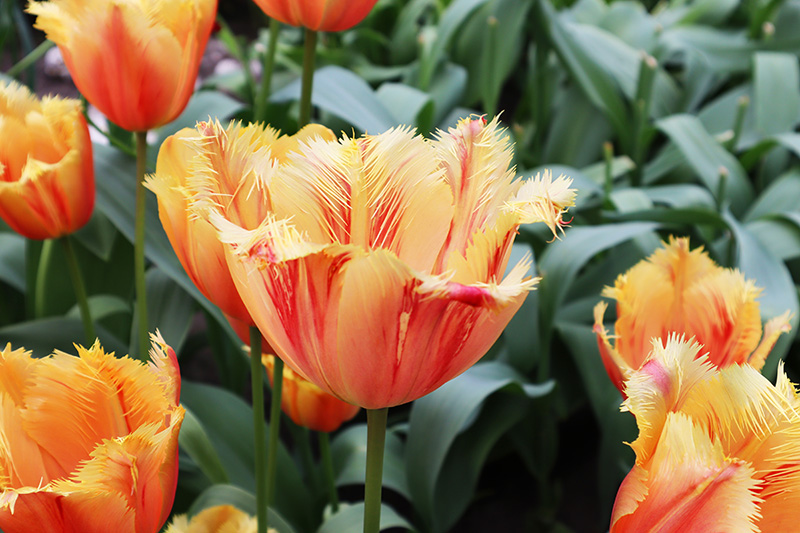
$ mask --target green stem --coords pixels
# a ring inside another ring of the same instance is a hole
[[[274,18],[270,20],[270,36],[268,46],[263,58],[262,80],[256,100],[255,104],[254,117],[255,122],[266,122],[266,117],[267,101],[270,93],[277,46],[277,40],[280,27],[280,23]],[[248,70],[249,66],[245,64],[244,68]]]
[[[635,165],[633,170],[632,183],[634,187],[642,186],[644,157],[647,146],[647,127],[653,86],[658,64],[655,58],[643,52],[641,56],[636,95],[633,102],[634,114],[633,127],[634,125],[632,157]]]
[[[743,95],[738,99],[737,106],[737,110],[732,130],[732,136],[723,146],[729,151],[733,153],[735,150],[741,136],[747,109],[750,102],[748,95]]]
[[[381,498],[382,484],[383,461],[388,408],[367,410],[367,448],[365,490],[364,525],[364,533],[379,533],[380,529]]]
[[[331,508],[333,513],[338,512],[339,504],[338,495],[335,480],[335,476],[332,457],[330,449],[330,441],[328,432],[318,432],[318,437],[320,457],[323,468],[325,480],[328,489]]]
[[[283,375],[284,363],[277,355],[274,358],[273,377],[273,381],[270,410],[270,422],[269,443],[267,461],[267,501],[270,505],[274,504],[275,496],[277,465],[277,455],[279,439]]]
[[[146,166],[147,148],[146,131],[135,132],[136,143],[137,165],[135,205],[134,269],[137,302],[138,324],[138,348],[139,360],[148,360],[148,330],[145,273],[145,227],[146,201],[144,181]]]
[[[299,129],[310,123],[311,109],[311,102],[313,83],[315,56],[317,37],[317,32],[306,28],[305,33],[304,52],[301,94],[299,116]]]
[[[8,70],[5,74],[10,77],[15,78],[20,73],[32,65],[46,53],[51,48],[56,44],[52,41],[46,40],[39,45]]]
[[[250,326],[250,356],[253,411],[255,467],[257,515],[257,533],[266,533],[268,525],[268,509],[266,459],[266,449],[265,436],[263,367],[261,357],[261,334],[257,327]]]
[[[45,306],[47,298],[47,293],[46,286],[48,266],[52,260],[52,256],[54,248],[53,240],[49,239],[44,242],[42,246],[37,270],[34,301],[34,316],[37,318],[43,318],[45,315]]]
[[[72,245],[70,236],[66,235],[60,238],[72,281],[83,324],[87,342],[87,346],[91,346],[94,342],[96,338],[96,334],[91,316],[86,292],[73,246]]]
[[[309,429],[295,424],[289,424],[289,428],[292,433],[292,437],[296,446],[299,450],[303,466],[307,474],[309,484],[316,490],[319,486],[317,470],[314,460],[310,442]]]

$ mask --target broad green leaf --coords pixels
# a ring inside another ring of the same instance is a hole
[[[158,269],[149,269],[146,275],[148,317],[148,331],[154,331],[158,329],[166,342],[179,354],[188,333],[196,311],[195,302],[190,295],[162,270]],[[136,320],[133,321],[131,338],[136,344],[137,332]]]
[[[118,314],[130,314],[132,310],[131,305],[129,301],[113,295],[102,294],[100,295],[94,295],[88,298],[88,303],[92,319],[96,322],[104,319],[104,318]],[[78,303],[69,310],[66,316],[72,318],[80,318],[80,311]]]
[[[7,283],[22,293],[26,293],[25,254],[25,238],[15,233],[6,233],[4,232],[0,234],[0,280]]]
[[[795,168],[777,179],[762,193],[750,207],[744,220],[747,221],[752,221],[768,215],[794,211],[800,211],[800,169]]]
[[[194,502],[188,514],[191,517],[208,508],[221,505],[231,505],[253,516],[257,514],[255,496],[251,493],[232,485],[218,484],[210,487],[201,494]],[[275,529],[277,533],[295,533],[295,529],[274,509],[268,508],[268,519],[269,527]]]
[[[365,423],[349,427],[335,436],[331,446],[331,452],[333,459],[337,486],[365,484],[366,462],[367,430]],[[393,432],[389,430],[386,435],[383,474],[383,486],[391,489],[401,494],[406,498],[410,498],[407,484],[404,457],[405,449],[404,442]]]
[[[382,133],[395,125],[395,120],[391,113],[387,110],[367,83],[353,72],[340,67],[331,65],[317,70],[314,75],[311,103],[347,121],[360,130],[372,134]],[[270,100],[274,102],[285,102],[300,99],[300,80],[298,79],[272,95]]]
[[[697,118],[689,115],[676,115],[657,121],[657,126],[672,140],[696,174],[714,196],[719,200],[721,169],[726,169],[728,175],[724,189],[724,199],[730,200],[732,210],[736,213],[743,213],[753,196],[753,189],[744,170],[737,160],[709,135]]]
[[[433,126],[433,102],[430,96],[416,88],[404,84],[387,82],[381,85],[376,92],[377,97],[392,115],[397,124],[414,125],[423,133],[429,132]]]
[[[715,200],[708,190],[702,187],[691,184],[677,184],[652,187],[642,189],[647,196],[656,204],[662,204],[670,208],[703,208],[710,210],[716,208]]]
[[[800,115],[800,69],[798,69],[798,58],[791,54],[767,52],[755,53],[753,60],[754,94],[754,107],[756,127],[761,134],[768,135],[792,131]]]
[[[186,409],[179,436],[179,445],[199,467],[213,484],[227,484],[229,479],[218,455],[202,426],[190,409]]]
[[[82,244],[87,249],[104,261],[109,261],[118,234],[112,223],[108,219],[101,211],[96,210],[88,224],[73,234],[74,238]]]
[[[74,318],[47,318],[19,323],[0,328],[0,346],[10,342],[13,347],[24,347],[34,353],[38,357],[49,355],[56,349],[71,353],[76,353],[74,344],[86,345],[85,334],[81,320]],[[100,326],[95,324],[96,332],[102,346],[106,352],[114,352],[119,356],[128,354],[127,346]]]
[[[243,109],[244,105],[240,102],[221,92],[208,90],[194,92],[182,114],[172,122],[158,129],[158,141],[155,146],[160,145],[167,137],[185,128],[195,129],[197,121],[218,120],[224,124],[228,119]],[[158,151],[151,148],[151,153]]]
[[[449,121],[447,116],[451,116],[455,112],[461,118],[475,113],[471,111],[466,113],[456,109],[468,81],[467,71],[459,65],[447,62],[435,74],[428,91],[432,98],[434,103],[433,123],[443,130],[457,121]]]
[[[800,258],[800,214],[791,213],[786,216],[776,216],[775,218],[759,219],[745,224],[746,228],[753,234],[758,236],[760,241],[771,254],[781,261],[787,261]],[[795,221],[790,215],[795,215]]]
[[[602,144],[614,136],[609,124],[601,110],[594,106],[581,91],[579,86],[572,85],[555,95],[554,108],[551,120],[547,126],[548,130],[544,150],[543,161],[568,161],[571,165],[579,167],[595,162],[602,156]],[[576,136],[576,130],[582,133]]]
[[[326,520],[317,531],[317,533],[362,533],[364,529],[363,521],[364,509],[364,503],[357,503],[353,504],[340,504],[339,512],[333,515]],[[402,528],[413,531],[411,524],[390,507],[382,503],[381,507],[380,526],[381,531],[386,529],[395,528]]]

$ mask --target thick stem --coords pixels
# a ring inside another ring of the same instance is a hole
[[[367,422],[368,430],[365,487],[364,533],[379,533],[380,529],[382,478],[384,450],[388,408],[367,410]]]
[[[137,302],[138,324],[138,355],[141,360],[148,360],[148,330],[146,294],[145,271],[145,229],[146,199],[144,181],[146,166],[147,148],[146,131],[135,132],[137,161],[137,172],[135,216],[134,263],[135,286]]]
[[[331,505],[331,509],[334,514],[338,511],[339,506],[338,495],[335,480],[335,476],[332,457],[330,449],[330,441],[328,432],[318,432],[318,436],[320,457],[323,468],[325,480],[329,495],[329,500]]]
[[[267,461],[267,501],[270,505],[274,504],[276,483],[277,463],[277,453],[279,441],[283,374],[284,364],[282,360],[276,355],[274,359],[273,376],[273,381],[270,411],[270,424],[269,443]]]
[[[255,103],[254,118],[254,122],[266,122],[267,101],[271,90],[272,76],[274,69],[277,40],[280,27],[280,23],[273,17],[270,21],[270,36],[267,50],[265,52],[262,65],[262,80]],[[249,65],[244,65],[245,69],[249,69]]]
[[[256,485],[257,521],[257,533],[266,533],[268,525],[268,510],[266,461],[267,453],[265,439],[263,368],[261,357],[261,334],[257,327],[250,326],[250,355],[253,410],[255,469]]]
[[[96,334],[91,316],[86,292],[75,253],[69,236],[65,235],[59,239],[62,244],[78,305],[86,337],[87,346],[91,346],[94,342],[96,338]]]
[[[46,284],[47,276],[47,269],[53,253],[54,245],[53,240],[49,239],[44,241],[39,258],[39,262],[36,277],[34,300],[34,314],[35,318],[43,318],[45,314],[45,306],[47,298]]]
[[[317,32],[306,28],[305,32],[304,53],[301,94],[299,116],[299,128],[303,127],[309,123],[311,114],[311,102],[313,83],[316,44],[317,40]]]

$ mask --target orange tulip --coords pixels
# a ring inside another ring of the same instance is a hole
[[[3,414],[0,423],[0,527],[6,533],[107,533],[112,532],[157,533],[169,515],[175,493],[178,470],[178,436],[184,413],[179,405],[180,377],[175,354],[157,333],[153,338],[152,361],[148,366],[129,358],[115,358],[96,343],[89,349],[77,346],[78,358],[58,351],[46,358],[33,358],[30,352],[8,346],[0,353],[0,404]]]
[[[503,278],[513,240],[520,224],[544,221],[555,231],[575,196],[567,178],[552,179],[549,173],[526,182],[513,180],[511,146],[494,119],[488,126],[482,119],[465,120],[432,142],[403,127],[378,135],[332,142],[317,138],[303,145],[256,190],[271,213],[253,231],[235,222],[235,214],[210,201],[196,216],[209,218],[219,229],[235,284],[251,316],[272,347],[293,370],[328,393],[352,404],[374,409],[406,403],[428,393],[465,371],[489,349],[537,281],[525,277],[531,260],[524,259]],[[210,136],[222,139],[230,135],[218,128]]]
[[[256,519],[234,507],[229,505],[222,505],[206,509],[196,515],[190,520],[184,515],[176,517],[165,533],[256,533],[257,529]],[[268,533],[275,533],[274,529],[270,528]]]
[[[777,384],[773,385],[754,368],[747,364],[718,368],[701,351],[701,346],[672,335],[663,346],[659,338],[654,340],[652,352],[640,370],[633,372],[626,384],[627,399],[622,407],[635,415],[640,435],[632,445],[636,455],[636,464],[621,485],[612,513],[611,532],[758,532],[795,531],[800,516],[800,397],[780,367]]]
[[[58,45],[75,84],[84,96],[113,122],[130,131],[144,131],[171,122],[183,111],[193,91],[201,59],[215,19],[217,0],[53,0],[48,2],[30,2],[28,12],[37,16],[35,27],[45,32],[48,38]]]
[[[189,209],[196,204],[205,205],[210,202],[218,202],[243,227],[250,229],[257,227],[269,213],[269,205],[256,202],[256,192],[274,171],[275,166],[301,143],[318,136],[336,138],[329,130],[317,125],[309,125],[294,136],[282,136],[274,129],[257,125],[242,126],[233,123],[224,136],[218,137],[211,133],[220,127],[203,123],[198,130],[184,129],[166,139],[162,145],[158,157],[155,174],[147,178],[146,185],[158,198],[160,220],[182,265],[199,290],[225,313],[249,326],[252,321],[233,283],[225,258],[223,246],[217,238],[216,231],[207,221],[192,214]]]
[[[39,240],[58,237],[77,231],[87,223],[93,211],[95,195],[92,149],[88,129],[77,100],[46,97],[40,101],[24,87],[15,83],[0,83],[0,164],[0,216],[16,231],[27,238]]]
[[[350,28],[362,21],[375,5],[378,0],[255,0],[256,4],[270,17],[274,18],[283,23],[295,26],[301,26],[316,31],[325,31],[329,32],[342,31]]]
[[[757,298],[761,291],[739,271],[720,267],[700,248],[690,251],[688,239],[671,237],[664,247],[617,278],[615,286],[604,289],[603,295],[617,300],[617,320],[615,324],[615,346],[611,345],[610,338],[602,323],[606,305],[603,301],[595,307],[595,331],[604,365],[615,386],[622,391],[624,380],[642,365],[649,352],[651,338],[666,338],[672,331],[694,337],[709,351],[709,361],[720,367],[747,362],[760,370],[780,334],[790,330],[789,311],[767,322],[763,331]]]
[[[283,383],[281,401],[282,411],[287,414],[295,424],[320,432],[331,432],[337,430],[344,422],[353,418],[359,412],[359,407],[342,401],[335,397],[322,391],[319,387],[306,380],[286,366],[283,372]],[[273,383],[274,355],[262,354],[262,361],[267,370],[270,382]]]

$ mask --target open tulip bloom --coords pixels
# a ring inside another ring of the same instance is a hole
[[[155,334],[149,366],[127,357],[117,359],[96,343],[89,349],[78,347],[78,357],[57,351],[47,358],[33,358],[30,352],[8,346],[0,352],[0,405],[3,442],[0,448],[0,527],[6,533],[62,532],[67,533],[157,533],[170,513],[175,493],[178,471],[178,437],[184,413],[179,404],[180,376],[174,351]]]
[[[800,517],[800,396],[780,367],[775,386],[747,363],[720,368],[711,363],[702,346],[674,335],[665,342],[655,339],[646,362],[625,382],[627,398],[622,408],[635,414],[640,436],[631,445],[636,454],[636,463],[620,487],[612,514],[611,533],[685,532],[692,531],[737,533],[796,531]]]
[[[166,529],[165,533],[257,533],[257,522],[255,518],[230,505],[221,505],[208,508],[195,515],[190,520],[184,515],[176,516],[172,524]],[[275,529],[270,529],[268,533],[276,533]]]

